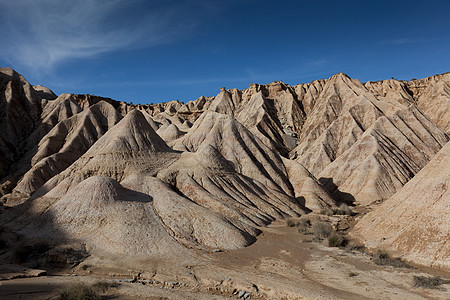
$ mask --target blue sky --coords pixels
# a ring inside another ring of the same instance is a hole
[[[268,83],[279,79],[291,85],[328,77],[341,71],[362,81],[395,78],[404,79],[419,78],[450,71],[450,0],[411,1],[321,1],[193,0],[189,1],[117,0],[0,0],[0,66],[13,68],[27,78],[30,83],[47,86],[57,93],[87,93],[135,103],[153,103],[178,99],[185,102],[199,97],[217,95],[220,87],[245,89],[251,83]]]

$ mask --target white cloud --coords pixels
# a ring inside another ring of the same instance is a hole
[[[193,10],[195,6],[179,1],[172,5],[164,5],[159,1],[123,0],[18,0],[12,1],[0,0],[0,49],[3,59],[14,65],[21,65],[36,70],[48,70],[60,63],[75,58],[91,57],[104,53],[127,48],[149,47],[176,39],[181,38],[197,24],[189,15],[189,10]]]

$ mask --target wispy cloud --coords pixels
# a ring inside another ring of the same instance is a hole
[[[72,1],[50,0],[15,0],[15,1],[0,1],[0,49],[3,59],[14,65],[21,65],[36,70],[48,70],[60,63],[75,58],[92,57],[104,53],[127,48],[149,47],[174,40],[186,36],[197,24],[189,13],[198,9],[203,4],[199,1],[175,1],[175,4],[165,5],[163,1],[125,0],[77,0]]]

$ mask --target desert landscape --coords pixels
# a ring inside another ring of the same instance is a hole
[[[70,293],[84,294],[89,299],[450,299],[450,72],[408,81],[395,79],[361,82],[340,72],[328,78],[291,86],[280,81],[264,84],[251,83],[247,89],[221,88],[215,97],[203,97],[187,102],[174,101],[151,104],[135,104],[87,94],[55,94],[50,88],[30,84],[25,77],[10,68],[0,68],[0,299],[70,299]]]

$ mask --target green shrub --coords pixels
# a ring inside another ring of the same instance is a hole
[[[79,283],[81,284],[78,284],[72,285],[64,289],[60,294],[60,299],[63,300],[97,300],[101,299],[100,295],[93,288],[88,286],[88,285]]]
[[[438,276],[432,277],[418,276],[414,276],[414,285],[415,287],[419,287],[433,289],[438,289],[439,286],[445,284],[450,283],[450,280],[445,280]]]

